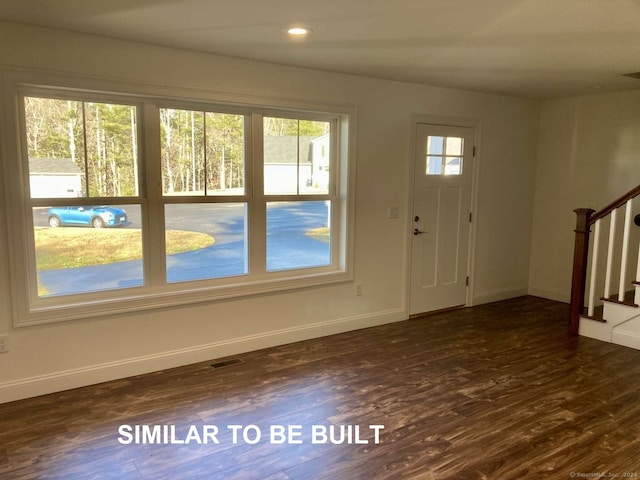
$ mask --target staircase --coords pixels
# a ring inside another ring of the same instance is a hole
[[[640,214],[633,218],[634,200],[640,196],[640,185],[599,212],[589,209],[581,209],[575,210],[577,217],[569,327],[569,334],[580,335],[622,345],[640,350],[640,227]],[[603,232],[608,232],[605,238],[601,238]]]
[[[616,299],[603,300],[604,303],[601,315],[589,316],[586,313],[580,317],[579,334],[584,336],[622,345],[640,350],[640,285],[636,284],[631,301],[626,299],[620,302]]]

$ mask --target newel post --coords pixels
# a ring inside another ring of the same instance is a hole
[[[595,211],[592,209],[576,209],[576,222],[573,267],[569,324],[568,328],[570,336],[577,336],[579,328],[579,318],[584,306],[585,287],[588,256],[589,240],[590,228],[588,224],[589,219]]]

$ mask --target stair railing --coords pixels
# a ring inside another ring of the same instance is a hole
[[[596,213],[593,209],[584,208],[574,210],[577,217],[576,222],[570,310],[570,315],[568,328],[570,336],[578,336],[580,316],[584,313],[587,273],[587,269],[590,261],[589,293],[587,303],[587,316],[593,317],[595,308],[596,288],[597,277],[599,272],[600,240],[602,220],[610,216],[609,237],[605,270],[604,292],[602,299],[612,301],[611,285],[614,272],[614,251],[616,243],[618,210],[625,205],[625,215],[622,236],[622,247],[619,274],[618,302],[623,302],[629,264],[629,248],[632,219],[632,203],[634,198],[640,195],[640,185]],[[589,247],[591,226],[594,226],[593,250],[590,256]],[[634,280],[640,280],[640,244],[639,246],[636,276]]]

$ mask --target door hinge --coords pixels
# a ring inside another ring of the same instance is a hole
[[[472,154],[475,159],[476,153],[476,147],[474,144],[473,148],[473,152]]]
[[[470,280],[468,275],[466,278],[466,286],[469,286],[469,282]]]
[[[472,221],[472,212],[470,212],[469,215],[469,223],[473,222]]]

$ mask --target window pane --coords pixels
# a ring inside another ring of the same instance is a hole
[[[315,121],[265,117],[263,125],[264,131],[264,188],[265,194],[324,194],[329,193],[331,145],[330,122]]]
[[[443,157],[439,156],[436,157],[432,156],[428,156],[427,159],[426,171],[427,175],[442,175],[443,171],[442,166],[443,161]]]
[[[138,162],[136,132],[136,108],[131,106],[99,103],[90,103],[85,102],[84,107],[87,161],[87,169],[89,181],[88,190],[90,197],[100,196],[107,197],[134,196],[138,195],[137,176],[137,166]]]
[[[165,206],[165,230],[167,280],[172,283],[177,282],[243,275],[248,273],[247,233],[247,207],[245,203],[225,204],[174,204]]]
[[[162,148],[162,157],[163,191],[165,195],[244,195],[245,175],[244,132],[244,116],[240,115],[170,109],[160,109]]]
[[[28,151],[31,198],[49,198],[138,196],[137,165],[138,164],[136,110],[134,106],[25,97],[25,114]]]
[[[428,136],[427,139],[427,151],[428,155],[442,155],[444,146],[444,137]]]
[[[446,137],[446,154],[450,156],[457,156],[462,155],[463,145],[463,138],[455,137]]]
[[[41,98],[25,97],[25,106],[26,134],[28,150],[30,191],[31,198],[68,198],[85,196],[86,190],[82,102]]]
[[[232,114],[206,113],[206,128],[207,148],[206,152],[207,164],[207,195],[244,195],[245,162],[244,143],[244,116]]]
[[[200,112],[170,109],[160,109],[161,133],[161,162],[163,181],[163,194],[204,194],[205,161],[204,146],[204,114]]]
[[[446,157],[445,175],[462,175],[462,157]]]
[[[127,205],[125,206],[101,206],[34,208],[33,212],[36,266],[38,281],[38,295],[42,297],[58,295],[93,292],[139,286],[143,285],[142,244],[140,225],[140,205]]]
[[[273,202],[267,203],[267,270],[272,271],[314,267],[329,265],[331,261],[330,220],[331,201],[310,201],[308,202]]]

